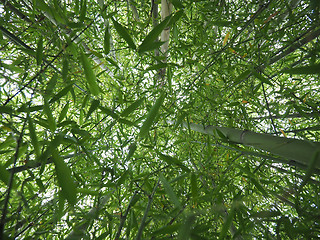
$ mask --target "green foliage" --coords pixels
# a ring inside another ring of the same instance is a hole
[[[152,1],[35,0],[31,1],[7,1],[0,3],[0,100],[0,206],[2,219],[0,237],[11,239],[310,239],[318,239],[320,235],[319,165],[319,75],[319,7],[316,1],[270,1],[260,4],[256,1],[192,1],[170,0],[172,11],[164,15],[160,1]],[[162,44],[168,44],[168,52],[161,53]],[[163,35],[169,32],[169,41],[165,43]]]

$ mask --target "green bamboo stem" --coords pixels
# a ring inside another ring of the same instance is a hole
[[[318,153],[316,157],[316,152],[320,152],[320,143],[316,142],[309,141],[289,138],[280,137],[267,134],[257,133],[251,131],[245,130],[240,130],[232,128],[212,126],[205,127],[201,125],[193,123],[190,123],[190,129],[202,133],[214,136],[217,136],[216,131],[220,131],[230,142],[241,144],[263,150],[279,156],[294,160],[302,164],[309,166],[309,165],[315,156],[316,160],[315,166],[320,169],[320,157]],[[184,127],[188,127],[187,123],[183,123]]]

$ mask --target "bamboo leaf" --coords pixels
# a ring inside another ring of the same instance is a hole
[[[156,101],[156,102],[152,107],[146,117],[146,119],[140,129],[138,136],[140,139],[144,138],[148,133],[156,117],[163,102],[165,98],[165,94],[163,91],[160,96]]]
[[[227,217],[226,221],[225,221],[219,236],[219,239],[225,239],[226,236],[228,231],[229,230],[233,220],[235,210],[234,209],[233,203],[232,206]]]
[[[51,109],[50,108],[49,104],[45,98],[44,101],[44,113],[47,115],[47,119],[49,127],[52,132],[55,132],[56,128],[56,122]]]
[[[115,119],[118,119],[119,117],[119,115],[112,110],[106,107],[104,107],[100,104],[99,106],[98,104],[98,107],[101,111]]]
[[[62,78],[64,81],[65,83],[68,79],[68,74],[69,66],[69,62],[67,57],[66,56],[63,60],[62,72],[61,75],[62,73]]]
[[[52,77],[47,84],[47,86],[45,92],[46,96],[48,96],[52,94],[52,92],[56,85],[58,77],[59,76],[55,73]]]
[[[281,72],[292,74],[320,74],[320,63],[318,64],[317,64],[306,66],[294,68],[284,70]]]
[[[93,71],[90,63],[87,57],[84,53],[81,53],[80,55],[80,59],[83,67],[86,79],[89,87],[89,91],[94,95],[96,96],[99,95],[100,91],[99,86],[98,86],[96,77]]]
[[[52,97],[52,99],[48,102],[51,104],[55,102],[64,96],[72,89],[73,85],[74,84],[69,84],[69,85],[62,89],[62,90]]]
[[[65,117],[69,109],[69,102],[67,102],[61,111],[60,115],[59,116],[58,122],[60,123]]]
[[[197,181],[195,173],[192,172],[191,175],[191,193],[194,204],[195,203],[197,202],[198,194],[198,190]]]
[[[160,179],[163,185],[165,191],[168,196],[170,201],[174,204],[176,208],[181,208],[182,206],[181,204],[169,183],[163,175],[162,172],[160,175]]]
[[[253,71],[252,74],[256,77],[263,83],[265,83],[271,86],[273,86],[273,85],[268,79],[264,77],[259,73],[255,71]]]
[[[85,19],[87,11],[87,0],[84,0],[80,2],[82,2],[80,13],[79,20],[80,23],[82,23]]]
[[[122,25],[112,18],[113,23],[115,28],[117,32],[120,36],[121,37],[126,41],[130,48],[135,49],[136,49],[136,46],[133,40],[129,34],[126,28],[122,26]]]
[[[31,142],[34,148],[36,157],[39,157],[40,155],[40,149],[38,140],[35,130],[34,124],[32,118],[31,119],[28,113],[27,117],[29,130],[29,134],[30,136]]]
[[[135,142],[133,143],[129,146],[129,150],[128,154],[126,158],[126,161],[130,160],[130,157],[131,159],[133,155],[137,148],[137,144]]]
[[[87,120],[95,110],[99,107],[100,103],[100,101],[98,100],[93,100],[87,114],[86,119]]]
[[[141,44],[138,49],[138,52],[141,53],[147,51],[154,43],[154,42],[161,33],[166,27],[171,17],[172,16],[170,16],[166,18],[152,30],[151,31],[145,38]]]
[[[71,206],[73,206],[77,203],[77,198],[76,194],[77,194],[76,186],[73,180],[70,169],[57,152],[58,151],[54,150],[52,155],[53,157],[53,161],[55,166],[55,170],[59,186],[60,186],[62,190],[61,189],[62,194],[67,200]]]
[[[9,185],[10,174],[2,164],[0,162],[0,180],[7,185]]]
[[[111,37],[110,34],[109,25],[107,25],[105,30],[104,41],[104,52],[107,56],[109,54],[110,50]]]
[[[127,116],[139,107],[140,107],[140,106],[143,102],[145,99],[146,98],[141,98],[139,99],[134,102],[129,106],[125,109],[123,111],[120,115],[121,117],[125,117]]]
[[[43,57],[43,38],[41,35],[37,43],[36,56],[37,65],[41,65]]]
[[[169,165],[175,165],[179,167],[183,170],[187,172],[191,172],[189,171],[191,170],[184,165],[176,158],[172,157],[168,155],[165,155],[159,152],[158,153],[159,157]]]

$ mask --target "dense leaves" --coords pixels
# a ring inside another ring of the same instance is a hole
[[[74,1],[25,0],[21,1],[0,1],[0,210],[0,235],[10,239],[295,239],[320,239],[319,118],[319,53],[320,17],[317,1],[304,0],[238,1],[195,1],[191,0],[149,1],[78,0]]]

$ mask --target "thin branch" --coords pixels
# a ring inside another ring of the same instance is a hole
[[[144,215],[141,221],[141,223],[137,234],[135,239],[138,240],[140,240],[141,239],[143,230],[144,230],[147,217],[152,204],[154,195],[159,184],[160,180],[160,178],[159,177],[158,181],[154,187],[152,192],[151,195],[148,196],[148,203],[144,213]]]
[[[121,239],[120,238],[121,232],[128,215],[129,212],[133,204],[137,194],[138,194],[138,191],[135,191],[129,203],[125,212],[121,217],[119,227],[117,233],[115,237],[115,240]]]
[[[13,185],[14,172],[11,172],[8,186],[7,193],[6,197],[3,204],[3,209],[1,218],[0,223],[0,237],[3,238],[4,236],[4,227],[6,222],[6,218],[7,210],[9,202],[10,195]],[[22,138],[24,133],[25,125],[26,127],[27,120],[25,120],[19,137],[17,140],[16,150],[14,156],[14,160],[13,167],[15,167],[19,156],[19,152],[20,146],[22,142]]]

